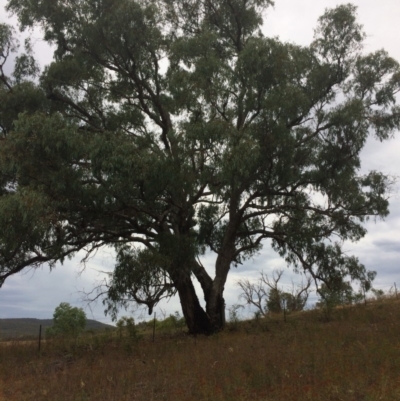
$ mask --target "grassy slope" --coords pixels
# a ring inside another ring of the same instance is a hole
[[[311,311],[289,316],[286,324],[281,317],[243,323],[215,336],[194,338],[181,335],[157,336],[154,345],[147,336],[137,343],[107,335],[87,337],[75,350],[71,344],[45,343],[40,356],[35,344],[0,346],[0,400],[45,400],[58,401],[77,400],[110,401],[139,400],[214,401],[225,400],[312,401],[343,400],[347,401],[400,400],[400,303],[395,300],[388,300],[334,311],[331,322],[321,321],[321,311]]]

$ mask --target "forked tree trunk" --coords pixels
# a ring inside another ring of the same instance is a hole
[[[206,312],[200,304],[200,303],[191,279],[190,277],[183,278],[180,279],[176,286],[180,300],[183,314],[190,334],[203,334],[210,335],[223,329],[225,324],[225,303],[221,293],[216,295],[213,290],[209,293],[206,299]]]
[[[191,279],[189,276],[184,279],[179,281],[176,285],[181,304],[183,314],[190,334],[204,334],[208,335],[214,332],[211,322],[207,314],[201,306]]]
[[[206,304],[206,310],[201,306],[191,278],[191,273],[187,274],[182,273],[186,270],[179,270],[180,274],[174,274],[173,280],[179,296],[184,317],[190,334],[212,334],[223,329],[225,325],[225,302],[223,296],[224,287],[232,258],[231,253],[227,255],[219,255],[216,262],[216,276],[214,280],[206,279],[199,274],[196,275],[202,287]]]

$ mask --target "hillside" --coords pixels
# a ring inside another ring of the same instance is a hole
[[[0,338],[12,338],[25,337],[38,336],[39,331],[40,324],[44,333],[46,328],[52,326],[54,320],[50,319],[19,318],[15,318],[13,319],[0,319]],[[98,322],[94,320],[88,319],[87,321],[86,330],[103,330],[107,328],[113,328],[113,326]]]
[[[150,332],[138,336],[121,332],[116,335],[107,331],[95,336],[82,336],[77,342],[69,343],[62,340],[43,343],[39,354],[36,342],[12,342],[0,347],[0,400],[15,401],[81,400],[90,401],[158,401],[341,401],[400,401],[400,301],[392,298],[354,306],[334,309],[328,316],[321,309],[289,314],[285,322],[281,314],[242,322],[231,322],[225,331],[209,337],[202,336],[192,337],[175,328],[168,334],[157,331],[154,343]]]

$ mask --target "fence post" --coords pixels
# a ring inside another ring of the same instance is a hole
[[[156,312],[154,312],[154,316],[153,327],[153,344],[155,340],[155,335],[156,319]]]
[[[286,324],[286,300],[283,300],[283,309],[284,321]]]
[[[41,337],[42,329],[42,325],[40,325],[39,332],[38,346],[38,350],[40,353],[41,347]]]

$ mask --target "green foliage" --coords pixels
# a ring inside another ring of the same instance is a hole
[[[124,316],[118,320],[116,326],[117,326],[117,330],[119,341],[123,343],[127,351],[130,351],[132,346],[136,344],[139,340],[141,336],[139,334],[136,326],[133,317]]]
[[[171,314],[163,319],[155,319],[155,329],[156,333],[172,333],[181,332],[186,326],[185,320],[177,310],[174,314]],[[142,322],[136,325],[142,329],[152,333],[154,326],[154,318],[146,322]]]
[[[118,330],[119,335],[121,336],[125,333],[127,333],[128,337],[134,340],[137,336],[137,332],[134,319],[131,317],[123,316],[125,317],[120,318],[117,323],[116,325]]]
[[[304,293],[299,296],[274,288],[269,291],[267,300],[266,301],[266,307],[268,311],[275,313],[281,313],[284,309],[288,312],[293,312],[302,311],[304,308],[308,298],[308,293]]]
[[[156,318],[156,331],[167,332],[181,331],[185,327],[186,323],[184,318],[182,317],[178,311],[177,310],[174,314],[170,314],[169,316],[162,320],[157,320]],[[148,324],[149,328],[153,329],[153,321],[149,321]]]
[[[321,300],[317,305],[321,307],[332,308],[339,305],[351,305],[354,301],[354,296],[355,294],[350,282],[341,281],[338,283],[336,283],[329,288],[324,282],[318,290]]]
[[[343,306],[361,303],[366,301],[366,294],[372,287],[372,281],[375,276],[371,276],[367,282],[366,281],[359,291],[355,292],[350,282],[344,281],[341,277],[328,283],[323,283],[318,290],[318,292],[320,299],[316,306],[323,309],[326,318],[330,319],[334,308],[338,306]]]
[[[18,56],[10,77],[2,69],[19,47],[13,30],[5,24],[0,25],[0,43],[3,49],[0,62],[0,227],[0,283],[28,267],[49,263],[51,267],[82,250],[89,253],[103,246],[114,246],[118,254],[114,273],[100,291],[107,293],[106,310],[115,316],[117,310],[131,302],[147,305],[150,312],[159,301],[178,292],[189,331],[209,333],[220,329],[225,322],[221,308],[224,288],[230,268],[256,255],[266,238],[271,240],[272,248],[293,267],[325,282],[345,276],[365,286],[370,274],[362,263],[342,251],[344,241],[357,241],[367,233],[363,224],[370,216],[386,217],[391,178],[377,171],[361,174],[360,153],[369,135],[385,140],[400,126],[400,112],[395,96],[400,88],[400,65],[383,50],[372,54],[360,53],[365,35],[356,17],[356,8],[348,4],[327,10],[319,19],[312,44],[304,47],[262,35],[262,12],[274,2],[267,0],[192,0],[172,1],[114,0],[69,2],[9,0],[7,8],[18,17],[22,29],[41,26],[44,40],[53,45],[54,58],[35,81],[31,78],[38,73],[29,42],[25,43],[25,55]],[[211,277],[200,261],[205,250],[216,254],[216,277]],[[202,309],[192,281],[194,277],[200,282],[206,304]]]
[[[46,329],[46,336],[53,337],[61,336],[62,337],[69,337],[75,339],[84,331],[86,324],[86,315],[82,308],[73,307],[68,303],[61,303],[55,310],[53,316],[53,326]]]
[[[278,313],[282,312],[284,306],[283,303],[283,292],[276,288],[271,288],[268,293],[268,297],[266,301],[266,306],[267,310],[274,313]]]
[[[295,312],[302,311],[306,305],[306,303],[308,299],[308,294],[304,293],[297,296],[293,294],[289,293],[284,293],[283,296],[285,303],[285,307],[287,311],[291,312]]]
[[[385,292],[381,289],[376,289],[372,288],[371,290],[374,296],[377,300],[381,300],[384,299],[385,296]]]

